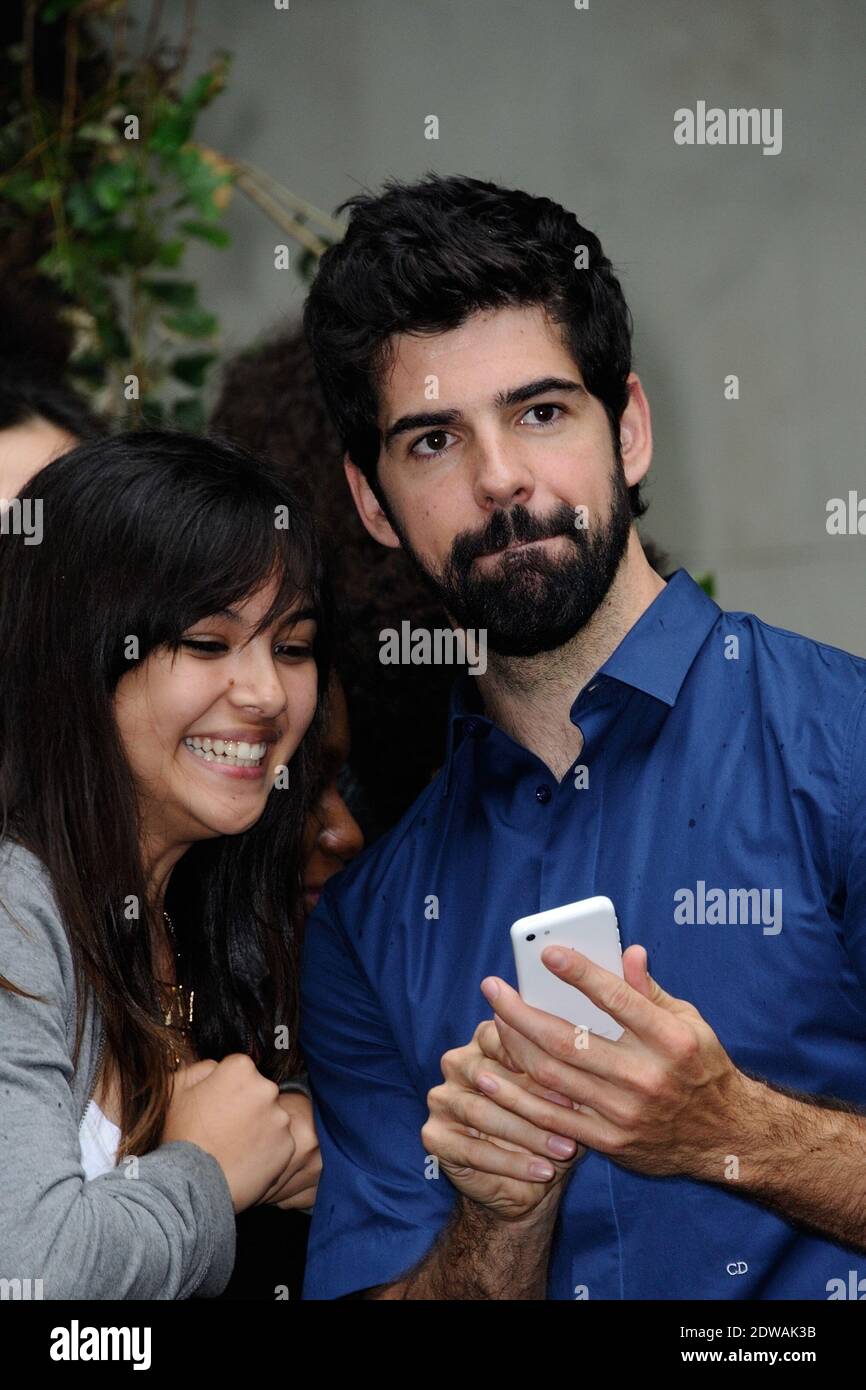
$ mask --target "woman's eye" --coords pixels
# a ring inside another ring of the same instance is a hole
[[[446,451],[449,446],[447,441],[457,438],[445,430],[437,430],[428,433],[415,442],[409,451],[416,456],[424,458],[431,458],[439,456]],[[422,444],[429,447],[421,448]]]
[[[522,418],[526,420],[526,416],[533,414],[539,417],[534,423],[537,425],[544,426],[554,423],[562,413],[562,407],[552,404],[541,404],[531,407]],[[551,416],[550,412],[557,412],[556,416]]]
[[[293,659],[307,659],[313,656],[313,649],[311,644],[304,644],[281,643],[275,646],[274,650],[279,655]]]
[[[225,652],[227,648],[226,644],[215,640],[195,639],[181,639],[181,645],[187,649],[208,655]]]

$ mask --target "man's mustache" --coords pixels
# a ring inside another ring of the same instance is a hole
[[[576,541],[579,533],[575,526],[575,510],[564,503],[546,516],[537,516],[521,504],[494,512],[481,532],[466,532],[456,536],[451,549],[451,565],[459,572],[465,572],[476,558],[486,555],[495,554],[514,544],[521,544],[567,535]]]

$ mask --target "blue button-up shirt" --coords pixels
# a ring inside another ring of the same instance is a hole
[[[601,893],[615,903],[623,946],[645,944],[652,974],[669,993],[691,1002],[713,1028],[736,1065],[775,1084],[866,1105],[866,661],[720,607],[679,569],[575,700],[570,715],[585,739],[576,764],[559,784],[541,760],[484,717],[468,676],[456,688],[446,764],[398,825],[332,883],[307,926],[302,1038],[312,1082],[324,1167],[312,1224],[305,1297],[330,1298],[396,1279],[423,1256],[448,1218],[456,1193],[421,1145],[428,1089],[441,1082],[441,1054],[469,1042],[479,1021],[491,1016],[478,985],[490,973],[516,983],[508,928],[521,916]],[[732,1132],[717,1184],[639,1175],[592,1151],[573,1168],[549,1260],[548,1296],[554,1299],[827,1298],[833,1281],[866,1276],[866,1257],[796,1228],[739,1191],[735,1177],[738,1136]]]

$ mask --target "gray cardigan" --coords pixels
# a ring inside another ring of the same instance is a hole
[[[228,1184],[217,1160],[193,1143],[176,1140],[87,1182],[80,1161],[79,1125],[96,1084],[103,1029],[95,1007],[88,1007],[78,1065],[73,1070],[76,994],[71,950],[44,865],[29,852],[7,840],[0,842],[0,975],[47,1002],[25,999],[0,987],[0,1280],[41,1280],[44,1299],[114,1299],[167,1300],[217,1296],[229,1281],[235,1258],[235,1214]]]

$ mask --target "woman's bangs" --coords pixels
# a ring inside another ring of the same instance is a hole
[[[251,508],[245,519],[248,524],[242,525],[235,511],[230,518],[213,518],[200,530],[194,550],[195,564],[190,563],[179,590],[186,598],[174,607],[173,638],[176,642],[191,625],[220,611],[238,607],[273,584],[273,599],[256,627],[254,636],[260,634],[299,605],[319,613],[321,585],[314,541],[305,518],[293,511],[288,528],[276,527],[272,510],[266,513],[265,526],[261,508]]]
[[[277,539],[273,552],[271,568],[257,586],[257,592],[275,582],[274,598],[255,630],[256,636],[278,621],[288,617],[292,610],[297,607],[312,611],[314,616],[319,617],[321,607],[319,577],[316,573],[311,548],[303,555],[297,541],[290,538],[286,532],[274,532]]]

